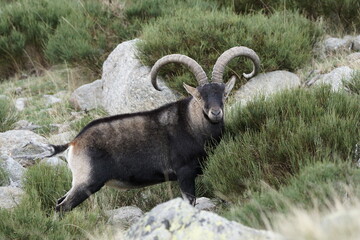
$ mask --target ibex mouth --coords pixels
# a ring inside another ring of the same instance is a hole
[[[207,115],[208,115],[209,120],[213,123],[218,123],[222,121],[223,117],[223,113],[221,109],[210,109]]]

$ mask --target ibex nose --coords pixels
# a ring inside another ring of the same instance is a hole
[[[211,112],[212,115],[216,116],[220,115],[221,111],[220,109],[212,109]]]

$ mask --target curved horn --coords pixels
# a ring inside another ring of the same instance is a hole
[[[253,70],[250,74],[243,73],[244,78],[250,78],[254,76],[259,72],[260,68],[260,60],[257,54],[252,49],[242,46],[237,46],[239,47],[234,47],[227,50],[223,53],[220,56],[217,60],[213,68],[212,77],[212,82],[216,82],[220,83],[223,82],[223,75],[225,67],[233,58],[241,56],[244,56],[251,59],[253,63]]]
[[[181,63],[185,65],[190,68],[191,72],[194,74],[197,81],[199,85],[203,85],[207,83],[208,83],[208,79],[206,75],[206,74],[202,68],[196,61],[189,57],[185,55],[179,54],[170,54],[172,55],[167,55],[161,58],[155,63],[150,72],[151,82],[155,89],[160,91],[162,90],[158,85],[156,79],[158,73],[161,67],[166,64],[174,62],[177,63]]]

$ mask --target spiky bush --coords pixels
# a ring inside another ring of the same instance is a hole
[[[275,189],[286,183],[291,176],[298,173],[300,169],[308,164],[325,159],[334,161],[340,159],[344,161],[352,159],[354,147],[359,140],[360,108],[358,96],[351,96],[344,93],[332,92],[328,86],[311,90],[302,89],[286,92],[266,100],[262,99],[251,102],[245,107],[235,107],[227,116],[227,134],[221,143],[210,155],[205,173],[205,178],[212,187],[223,196],[227,196],[227,200],[234,201],[245,198],[248,191],[259,191],[261,188],[259,183],[263,181]]]
[[[71,186],[71,175],[69,169],[65,166],[59,166],[55,167],[45,164],[39,164],[29,168],[26,172],[23,183],[25,192],[33,199],[39,202],[41,209],[45,212],[52,212],[56,204],[56,200],[65,194],[67,190],[69,190]]]
[[[238,203],[225,213],[228,218],[256,228],[265,228],[267,223],[272,223],[275,215],[284,214],[288,214],[293,207],[310,210],[317,207],[321,210],[334,203],[333,200],[343,200],[343,196],[351,195],[351,197],[360,198],[360,189],[357,183],[360,179],[360,169],[355,168],[351,163],[341,162],[341,158],[336,164],[325,159],[320,160],[304,167],[294,177],[290,178],[289,183],[283,186],[278,190],[272,189],[271,187],[263,186],[262,192],[258,192],[251,196],[251,200],[245,203]]]

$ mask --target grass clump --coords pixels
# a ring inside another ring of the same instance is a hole
[[[193,58],[201,64],[205,71],[210,72],[216,60],[222,52],[234,46],[242,45],[254,49],[260,57],[264,71],[270,71],[279,69],[296,70],[305,64],[311,57],[312,47],[322,34],[320,25],[306,19],[297,13],[287,11],[275,13],[269,16],[262,13],[247,15],[237,15],[229,11],[207,10],[197,7],[190,9],[183,8],[171,14],[160,18],[156,21],[147,25],[143,29],[142,41],[138,44],[140,60],[147,65],[153,65],[156,60],[167,54],[179,53],[187,55]],[[178,66],[169,66],[161,73],[167,77],[169,86],[182,92],[182,82],[195,84],[195,80],[191,76]],[[230,64],[226,77],[235,74],[250,71],[250,64],[242,59],[238,59]]]
[[[360,95],[360,70],[358,70],[354,72],[350,80],[346,81],[343,82],[345,87],[346,89],[347,87],[348,91],[354,94]]]
[[[15,108],[11,102],[10,101],[8,97],[1,97],[0,95],[0,132],[4,132],[11,129],[13,125],[17,120],[18,116],[16,113]]]
[[[50,165],[44,164],[38,164],[30,168],[26,172],[23,183],[25,192],[32,198],[39,200],[40,207],[42,211],[49,213],[53,212],[57,199],[64,195],[71,187],[71,174],[69,169],[65,166],[58,166],[54,167]]]
[[[224,214],[230,219],[244,223],[246,225],[258,228],[265,228],[268,223],[272,223],[276,215],[282,214],[283,215],[289,214],[294,207],[309,210],[318,207],[323,209],[330,204],[334,204],[332,197],[336,196],[336,199],[345,200],[341,199],[348,194],[349,189],[352,189],[351,194],[358,198],[360,197],[360,189],[357,183],[360,179],[360,169],[355,168],[352,164],[340,161],[336,164],[329,161],[320,161],[303,167],[300,172],[290,179],[288,184],[279,188],[279,190],[275,190],[270,187],[264,186],[261,192],[255,193],[249,201],[243,204],[239,203],[234,206]]]
[[[319,1],[315,2],[310,0],[263,0],[259,1],[247,0],[207,0],[210,2],[214,2],[223,7],[231,8],[234,11],[239,14],[245,14],[261,10],[267,13],[271,13],[277,10],[287,9],[301,12],[310,19],[316,19],[323,18],[327,21],[329,25],[335,26],[339,29],[343,29],[346,31],[352,31],[360,26],[360,19],[359,15],[360,3],[356,0],[343,0],[345,1],[327,0]]]
[[[357,240],[360,234],[358,220],[360,216],[360,203],[359,198],[351,199],[351,198],[346,201],[342,201],[335,198],[335,204],[332,204],[325,209],[319,209],[305,210],[301,208],[293,208],[290,214],[277,216],[273,225],[272,231],[279,233],[287,239],[300,240],[308,239],[319,240],[336,240],[340,239]]]
[[[348,160],[352,159],[354,147],[359,140],[360,132],[360,111],[359,98],[343,93],[332,92],[328,86],[310,90],[302,89],[285,92],[266,100],[262,99],[256,100],[244,107],[234,108],[231,113],[227,115],[227,134],[218,147],[210,154],[205,173],[205,178],[211,187],[222,195],[227,196],[227,200],[235,202],[241,199],[245,199],[248,191],[252,192],[261,191],[260,180],[264,182],[275,189],[288,182],[291,176],[298,173],[300,169],[308,164],[325,159],[334,161],[338,159]]]
[[[70,171],[64,166],[59,166],[55,167],[44,164],[38,164],[28,169],[25,175],[24,185],[25,195],[20,204],[16,208],[9,210],[1,209],[0,212],[0,238],[3,239],[87,239],[89,234],[95,230],[105,228],[105,220],[102,214],[97,210],[86,208],[77,209],[66,214],[62,217],[55,214],[54,210],[56,199],[63,195],[70,188],[71,182]]]
[[[125,39],[132,38],[138,30],[127,23],[123,17],[119,8],[113,8],[102,1],[95,0],[85,1],[74,1],[68,0],[60,2],[53,0],[22,0],[14,2],[5,3],[0,16],[0,80],[24,69],[37,69],[48,66],[48,63],[61,63],[64,61],[79,65],[85,65],[90,68],[95,72],[99,73],[103,62],[107,54],[120,42]]]

